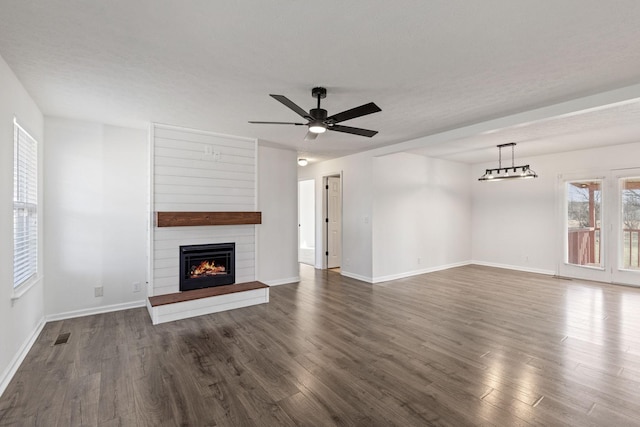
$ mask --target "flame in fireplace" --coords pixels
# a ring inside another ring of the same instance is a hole
[[[226,274],[226,270],[225,266],[221,265],[215,265],[215,261],[203,261],[197,266],[192,266],[190,273],[190,278],[197,278],[205,276],[209,276],[222,274]]]

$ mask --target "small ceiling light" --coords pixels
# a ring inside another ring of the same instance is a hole
[[[309,125],[309,131],[313,133],[319,134],[323,133],[327,130],[325,125],[322,121],[316,120],[317,121],[312,121]]]
[[[505,179],[524,179],[537,178],[538,176],[528,165],[518,166],[514,166],[514,148],[517,143],[513,143],[502,144],[497,146],[499,149],[499,164],[497,169],[486,169],[485,174],[478,179],[480,181],[499,181]],[[510,167],[502,168],[502,157],[501,152],[503,147],[511,147],[512,161]],[[514,174],[509,174],[508,169],[513,169]],[[519,168],[522,173],[515,173]]]
[[[299,158],[298,161],[298,165],[301,166],[306,166],[308,164],[308,160],[305,158]]]

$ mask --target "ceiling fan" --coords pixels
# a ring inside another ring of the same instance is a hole
[[[320,134],[328,130],[358,135],[368,137],[372,137],[378,133],[378,131],[339,125],[338,123],[351,119],[382,111],[376,104],[372,102],[329,116],[327,114],[327,110],[320,108],[321,99],[325,99],[327,91],[322,87],[316,87],[312,89],[312,96],[317,99],[317,108],[314,108],[307,112],[283,95],[278,95],[270,94],[270,96],[283,104],[308,121],[307,123],[285,122],[249,121],[249,123],[256,124],[278,124],[302,126],[306,125],[309,129],[305,138],[307,140],[313,140]]]

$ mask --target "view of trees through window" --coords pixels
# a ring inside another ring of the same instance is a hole
[[[602,183],[598,180],[567,182],[567,221],[568,245],[567,262],[571,264],[600,267],[602,266],[601,257],[601,219]]]
[[[622,206],[621,215],[622,237],[621,242],[623,246],[621,253],[622,258],[620,267],[628,269],[640,269],[639,232],[640,234],[640,178],[626,178],[621,180],[621,198]]]

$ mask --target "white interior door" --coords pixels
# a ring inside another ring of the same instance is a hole
[[[336,268],[341,266],[341,241],[342,220],[341,216],[342,211],[341,206],[341,182],[340,177],[332,177],[327,178],[327,253],[327,268]]]

